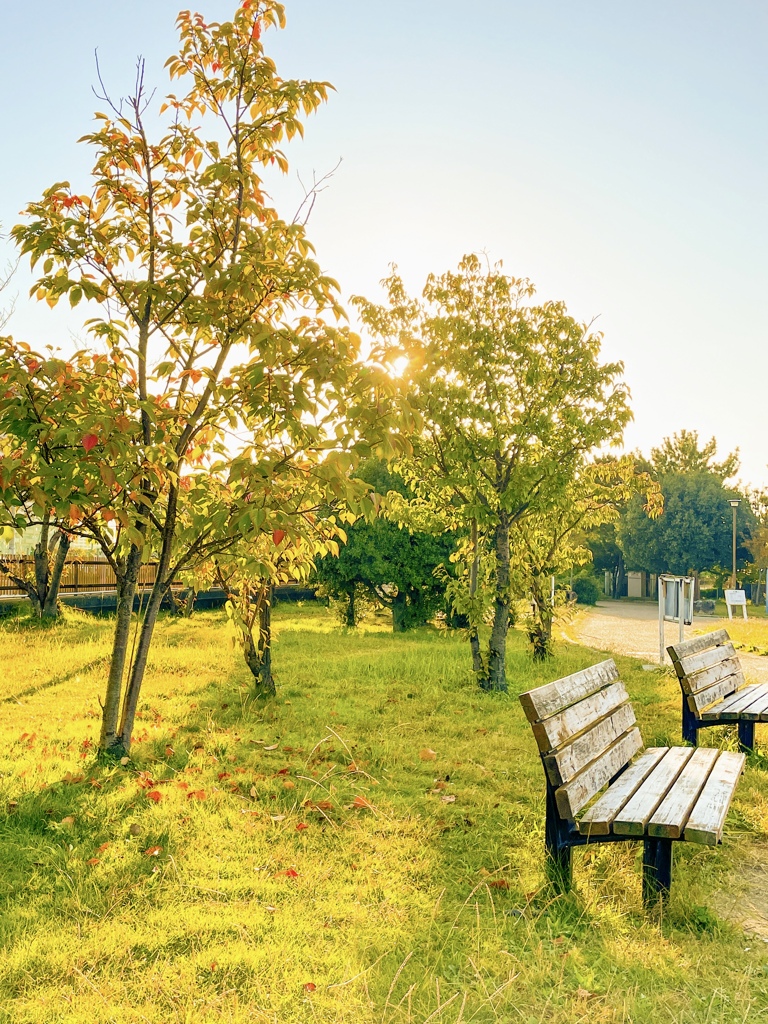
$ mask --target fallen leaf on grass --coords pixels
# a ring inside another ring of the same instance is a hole
[[[69,784],[77,784],[84,781],[84,775],[80,774],[75,774],[71,772],[67,772],[63,778],[63,782]]]
[[[316,983],[308,982],[303,985],[304,990],[310,993],[316,991]]]
[[[275,744],[262,747],[264,751],[272,751],[278,749],[279,744]]]
[[[357,809],[369,809],[373,810],[373,807],[367,799],[359,795],[355,797],[355,798],[350,807]]]
[[[159,856],[162,851],[162,846],[152,846],[145,850],[143,855],[150,857],[154,857]]]
[[[295,784],[292,780],[287,780],[283,782],[283,788],[286,789],[290,790],[295,789]]]
[[[496,879],[487,883],[489,887],[493,888],[504,889],[509,889],[509,884],[507,880],[503,879]]]
[[[102,853],[110,846],[110,842],[105,842],[98,847],[96,852],[98,853]]]
[[[419,758],[424,761],[431,760],[435,760],[437,756],[436,752],[429,748],[425,748],[419,751]]]
[[[205,790],[198,790],[187,793],[187,799],[206,800],[206,795]]]
[[[333,809],[333,805],[331,801],[326,800],[322,800],[315,804],[315,808],[322,811],[328,811]]]
[[[217,777],[219,781],[221,781],[230,778],[231,776],[229,772],[223,771],[225,772],[222,772],[218,773]]]
[[[74,825],[75,820],[74,816],[67,816],[61,819],[60,825],[70,826]]]
[[[284,820],[286,816],[284,815],[271,815],[270,817],[272,821],[276,822],[280,822]]]
[[[102,784],[97,780],[93,778],[92,778],[88,780],[88,781],[92,787],[100,789],[102,788]]]
[[[18,807],[18,801],[12,800],[8,802],[8,810],[11,811],[15,811]]]
[[[296,830],[298,831],[302,831],[307,829],[308,827],[307,823],[299,822],[296,826]]]
[[[172,758],[175,753],[174,748],[170,746],[165,746],[165,758]]]
[[[597,994],[589,991],[581,987],[577,988],[576,996],[577,998],[586,1000],[589,999],[593,999],[597,997]]]
[[[177,782],[178,789],[179,788],[183,790],[188,790],[189,788],[189,783],[188,783],[184,781],[179,781],[181,782]]]
[[[151,790],[147,791],[146,795],[148,799],[158,804],[162,798],[162,794],[157,790]]]
[[[456,801],[456,794],[445,794],[441,796],[441,802],[448,803],[452,803]]]
[[[94,857],[89,859],[86,863],[90,866],[94,866],[100,863],[100,858],[96,857]]]

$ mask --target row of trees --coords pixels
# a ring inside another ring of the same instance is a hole
[[[532,598],[531,639],[538,657],[548,653],[552,614],[548,580],[563,564],[588,559],[583,530],[614,519],[633,493],[643,491],[646,511],[658,511],[658,489],[630,460],[595,460],[596,450],[619,441],[630,414],[620,365],[600,362],[600,335],[569,316],[562,302],[535,303],[532,285],[468,255],[454,272],[429,278],[420,298],[410,298],[396,272],[385,282],[386,303],[354,300],[373,345],[363,361],[358,337],[345,326],[336,283],[321,270],[307,236],[304,214],[286,221],[270,203],[264,169],[288,170],[282,144],[303,132],[304,119],[326,99],[328,83],[282,79],[263,47],[264,34],[284,24],[283,6],[273,0],[244,0],[230,23],[206,24],[200,15],[179,14],[180,48],[166,66],[185,91],[167,96],[158,113],[168,120],[158,133],[141,61],[131,97],[106,104],[84,141],[95,153],[92,176],[85,188],[57,181],[34,203],[12,235],[38,275],[32,293],[48,303],[88,304],[84,344],[77,352],[41,351],[6,336],[0,344],[0,504],[7,529],[40,528],[39,571],[29,583],[41,615],[55,611],[56,572],[70,537],[85,537],[96,543],[116,574],[118,593],[114,638],[103,704],[101,750],[121,757],[128,749],[158,612],[173,583],[224,586],[246,658],[263,691],[273,690],[269,645],[270,588],[278,581],[305,578],[315,562],[348,542],[345,558],[367,562],[365,585],[392,608],[399,624],[426,614],[442,590],[466,621],[473,668],[482,687],[505,690],[505,648],[513,600],[523,592]],[[152,557],[157,577],[137,623],[134,614],[139,568]],[[428,593],[407,577],[414,560],[445,567]],[[381,564],[406,535],[410,552],[395,576]],[[387,369],[404,358],[409,371],[401,377]],[[480,627],[488,616],[491,635],[483,647]],[[399,474],[381,479],[383,459]]]
[[[728,483],[739,471],[738,451],[718,462],[715,439],[702,444],[696,432],[683,430],[651,451],[649,459],[636,455],[637,465],[658,481],[664,500],[664,515],[653,519],[647,517],[637,497],[627,502],[616,522],[603,524],[589,535],[588,541],[596,568],[610,571],[614,578],[613,593],[622,595],[626,569],[680,575],[710,572],[723,581],[730,577],[732,562],[732,513],[729,501],[737,499],[737,553],[742,578],[749,579],[756,575],[756,568],[767,565],[765,541],[768,536],[768,521],[765,497]]]

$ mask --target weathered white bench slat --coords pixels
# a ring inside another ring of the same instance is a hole
[[[717,748],[700,748],[695,750],[672,787],[649,820],[647,830],[649,835],[656,837],[680,838],[690,813],[720,753]]]
[[[620,777],[581,817],[577,823],[580,833],[586,835],[609,835],[614,818],[625,804],[633,795],[668,750],[666,747],[646,749],[638,758]]]
[[[744,689],[744,681],[742,676],[731,676],[709,687],[690,693],[687,697],[687,705],[694,713],[703,711],[713,704],[727,698],[736,691]]]
[[[596,665],[536,689],[520,695],[519,699],[529,722],[533,723],[554,715],[587,696],[619,679],[619,673],[613,660],[609,659]]]
[[[720,629],[705,635],[686,640],[674,645],[675,655],[672,656],[674,661],[696,654],[713,646],[725,644],[731,641],[726,629]]]
[[[606,783],[624,767],[637,751],[642,748],[642,738],[638,728],[633,728],[627,733],[622,735],[619,739],[569,782],[556,790],[555,797],[559,812],[565,818],[572,819]]]
[[[690,676],[683,674],[682,679],[685,691],[689,693],[695,693],[715,684],[727,680],[732,677],[743,679],[739,662],[737,657],[725,659],[705,669]],[[735,684],[738,688],[739,684],[737,680]]]
[[[737,781],[743,769],[746,758],[745,753],[722,752],[715,765],[689,817],[684,834],[685,839],[695,841],[709,845],[715,845],[721,840],[724,822],[734,794]]]
[[[558,787],[571,779],[636,722],[635,714],[631,704],[625,701],[608,716],[600,720],[587,731],[583,733],[558,751],[544,756],[543,761],[552,785]]]
[[[714,716],[720,720],[734,720],[741,716],[741,712],[745,710],[761,698],[765,691],[764,685],[758,684],[753,684],[740,690],[720,703],[713,706],[702,713],[702,717]]]
[[[645,832],[648,822],[693,753],[693,749],[685,747],[669,748],[665,756],[634,795],[621,810],[613,821],[613,830],[616,834],[642,836]]]
[[[541,752],[545,753],[559,749],[598,720],[605,717],[621,705],[627,702],[629,698],[623,683],[617,682],[583,699],[578,703],[542,721],[532,723],[532,728]]]
[[[704,651],[679,659],[679,663],[685,675],[690,676],[714,666],[726,659],[732,659],[736,657],[736,653],[732,643],[729,642]]]

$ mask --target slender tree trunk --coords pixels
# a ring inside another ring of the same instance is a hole
[[[487,672],[483,662],[479,634],[479,628],[471,605],[469,630],[468,631],[474,673],[479,683],[483,688],[487,688]],[[476,596],[479,564],[478,533],[477,520],[473,518],[471,526],[472,560],[470,567],[469,582],[470,598],[472,602]]]
[[[145,614],[141,626],[135,656],[123,701],[119,730],[120,741],[126,752],[130,747],[132,733],[139,696],[146,668],[149,651],[157,619],[163,599],[170,585],[168,575],[170,567],[173,541],[176,523],[177,494],[175,490],[170,490],[163,535],[163,540],[156,570],[155,581],[152,587]]]
[[[345,616],[345,625],[350,628],[354,628],[356,625],[356,602],[355,585],[353,584],[347,594],[347,602]]]
[[[271,609],[273,597],[273,589],[270,585],[265,596],[261,603],[259,611],[259,639],[258,643],[259,663],[259,669],[256,675],[256,695],[264,697],[274,695],[276,690],[271,668]]]
[[[48,546],[50,523],[50,512],[46,512],[42,520],[40,537],[33,552],[36,598],[33,605],[38,616],[43,617],[49,581],[49,561]]]
[[[547,586],[548,578],[533,574],[531,582],[531,594],[533,610],[533,620],[527,631],[528,636],[533,648],[533,660],[543,661],[552,656],[551,640],[553,617],[550,594]]]
[[[502,512],[494,534],[495,574],[495,597],[494,616],[488,652],[488,674],[486,679],[481,681],[481,688],[503,691],[507,691],[505,666],[506,642],[509,625],[510,599],[509,590],[510,568],[509,524],[506,514]]]
[[[118,755],[125,753],[118,728],[122,686],[130,635],[130,628],[139,572],[142,561],[142,549],[132,545],[126,560],[124,572],[117,580],[117,607],[115,629],[108,681],[102,716],[102,724],[99,747],[102,752],[114,753]]]
[[[50,577],[42,611],[42,618],[56,618],[59,613],[58,599],[62,574],[71,543],[69,536],[59,529],[57,537],[57,545],[53,565],[50,571]]]
[[[406,596],[404,592],[400,592],[392,599],[392,621],[394,633],[404,632],[406,628],[405,622],[406,610]]]

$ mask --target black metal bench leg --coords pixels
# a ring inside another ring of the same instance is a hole
[[[691,743],[696,747],[698,733],[696,717],[689,708],[686,695],[682,695],[682,736],[684,741]]]
[[[644,840],[643,861],[643,883],[642,887],[643,903],[647,908],[659,901],[666,902],[669,896],[671,885],[672,855],[672,840],[660,838]]]
[[[738,721],[738,731],[739,747],[740,751],[747,753],[753,752],[754,748],[754,733],[755,721]]]
[[[572,886],[572,850],[571,846],[563,842],[558,825],[560,820],[555,801],[554,792],[547,784],[545,829],[546,873],[549,880],[558,893],[568,893]]]

